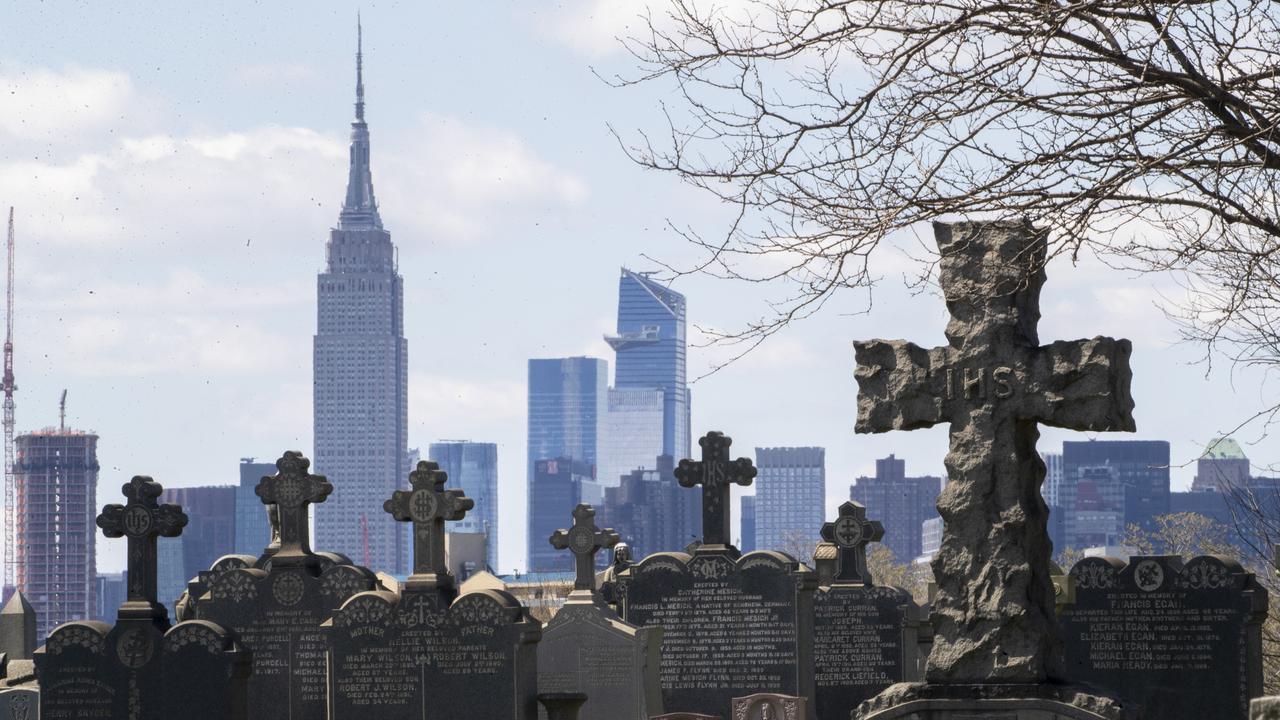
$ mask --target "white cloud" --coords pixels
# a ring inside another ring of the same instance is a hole
[[[660,30],[672,28],[674,21],[670,18],[671,4],[667,2],[646,0],[569,0],[562,3],[556,12],[539,16],[538,26],[544,33],[582,54],[593,57],[601,57],[627,52],[623,40],[647,36],[650,21]],[[758,0],[691,0],[688,4],[701,17],[714,17],[730,24],[747,23],[772,4]]]
[[[99,129],[117,121],[128,112],[137,95],[129,76],[119,71],[92,68],[70,67],[62,71],[36,67],[30,68],[10,65],[10,69],[0,76],[0,137],[7,136],[23,140],[41,140],[66,142],[70,137]]]

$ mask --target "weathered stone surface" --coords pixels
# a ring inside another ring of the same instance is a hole
[[[1249,720],[1280,720],[1280,697],[1256,698],[1251,702]]]
[[[586,693],[560,692],[558,693],[540,693],[537,698],[548,720],[579,720],[581,707],[587,700]]]
[[[39,691],[32,687],[22,687],[0,690],[0,720],[39,720]]]
[[[814,706],[818,718],[847,718],[859,705],[895,683],[920,679],[917,632],[921,611],[906,591],[895,587],[853,585],[835,585],[819,588],[814,597],[814,639],[815,689]]]
[[[770,693],[758,693],[752,695],[733,699],[731,709],[731,719],[736,720],[806,720],[810,717],[807,698]]]
[[[4,653],[10,660],[31,659],[37,645],[36,631],[37,627],[37,620],[35,611],[22,593],[15,590],[0,612],[0,653]]]
[[[1114,558],[1085,558],[1070,571],[1076,587],[1075,602],[1064,605],[1060,617],[1064,632],[1068,676],[1109,691],[1141,710],[1143,717],[1164,720],[1246,720],[1250,699],[1262,693],[1261,625],[1268,607],[1266,590],[1234,560],[1203,555],[1185,562],[1177,556],[1134,556],[1127,564]]]
[[[649,720],[722,720],[722,717],[718,715],[711,715],[699,713],[675,712],[652,716]]]
[[[1133,430],[1128,341],[1103,338],[1040,345],[1037,334],[1040,289],[1045,279],[1046,236],[1026,222],[934,224],[941,259],[940,279],[950,315],[947,346],[927,349],[906,342],[875,340],[855,343],[859,391],[857,432],[883,432],[950,423],[950,449],[946,458],[949,480],[937,504],[945,523],[942,547],[932,564],[939,588],[933,607],[934,645],[926,668],[929,683],[1033,683],[1062,677],[1061,638],[1054,615],[1054,594],[1049,568],[1048,510],[1039,493],[1045,469],[1036,451],[1037,423],[1078,430]]]
[[[852,717],[856,720],[1134,720],[1118,703],[1071,687],[1049,684],[932,684],[904,683],[893,686],[860,706]]]

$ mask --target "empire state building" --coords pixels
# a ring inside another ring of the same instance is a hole
[[[379,570],[398,572],[407,566],[406,538],[381,507],[393,491],[407,486],[407,350],[403,319],[403,279],[398,273],[396,249],[380,217],[371,177],[369,128],[366,123],[362,69],[362,39],[358,25],[355,118],[352,122],[347,190],[337,226],[331,230],[326,249],[326,267],[317,280],[318,310],[314,349],[314,442],[315,472],[326,475],[335,490],[326,502],[316,506],[316,548],[345,554],[355,562]]]

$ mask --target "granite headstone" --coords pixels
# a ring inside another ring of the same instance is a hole
[[[1085,558],[1070,570],[1075,582],[1075,602],[1064,606],[1059,617],[1064,631],[1069,676],[1110,690],[1141,708],[1142,716],[1164,720],[1246,720],[1250,699],[1262,693],[1261,624],[1267,613],[1267,591],[1234,560],[1202,555],[1185,562],[1177,556],[1134,556],[1126,563],[1114,558]]]
[[[611,530],[600,530],[594,523],[595,511],[590,505],[580,504],[573,511],[573,527],[552,534],[550,541],[557,549],[569,549],[575,557],[577,577],[565,604],[545,628],[538,646],[538,685],[541,692],[583,692],[588,699],[579,712],[580,720],[643,720],[662,711],[662,693],[658,678],[662,628],[639,628],[622,620],[595,589],[594,557],[599,550],[616,545],[619,536]]]
[[[747,458],[729,461],[730,438],[713,431],[699,440],[704,456],[700,462],[682,460],[676,473],[682,487],[702,486],[703,540],[691,553],[665,552],[650,555],[620,574],[618,589],[625,620],[641,627],[663,627],[662,656],[660,671],[664,708],[715,715],[727,712],[733,698],[762,691],[813,697],[812,602],[817,579],[812,571],[782,552],[758,551],[744,555],[728,543],[730,484],[749,485],[756,472]]]
[[[734,720],[804,720],[809,717],[807,698],[770,693],[758,693],[752,695],[733,699],[730,717]],[[848,717],[846,715],[829,717]],[[824,718],[830,716],[818,716]]]
[[[33,687],[0,688],[0,720],[39,720],[39,691]]]

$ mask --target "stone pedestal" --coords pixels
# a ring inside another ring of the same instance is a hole
[[[971,720],[976,717],[985,720],[1134,720],[1118,702],[1076,687],[1048,684],[940,684],[902,683],[890,687],[878,696],[863,703],[854,714],[855,720]]]
[[[1251,703],[1249,716],[1250,720],[1280,720],[1280,696],[1253,699]]]

